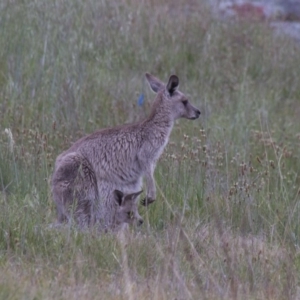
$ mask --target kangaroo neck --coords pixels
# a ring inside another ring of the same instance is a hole
[[[158,111],[160,112],[155,112],[150,115],[147,120],[147,123],[150,123],[153,127],[164,129],[164,128],[169,130],[172,129],[174,123],[172,119],[167,115],[165,113]]]
[[[163,105],[161,97],[156,98],[156,99],[151,112],[148,118],[146,119],[146,123],[150,124],[151,126],[152,127],[157,129],[169,132],[173,129],[174,121],[171,116],[169,108]]]

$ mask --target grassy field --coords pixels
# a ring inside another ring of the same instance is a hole
[[[266,24],[219,22],[212,18],[209,10],[202,1],[149,1],[126,0],[121,1],[71,0],[42,1],[28,0],[19,1],[1,0],[0,8],[0,299],[263,299],[300,299],[300,205],[300,51],[299,46],[284,37],[276,37]],[[147,209],[141,207],[140,212],[146,223],[140,228],[133,228],[125,235],[98,235],[94,232],[78,232],[75,228],[50,229],[49,224],[55,221],[55,208],[48,185],[56,156],[83,135],[101,128],[138,120],[147,114],[153,97],[143,77],[146,70],[165,81],[173,72],[180,77],[180,88],[203,113],[197,121],[180,120],[176,123],[170,142],[159,162],[155,174],[158,192],[157,202]],[[140,93],[145,93],[145,105],[137,106]]]

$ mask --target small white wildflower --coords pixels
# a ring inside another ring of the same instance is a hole
[[[4,131],[5,133],[6,134],[7,134],[9,141],[9,148],[12,153],[13,151],[13,150],[15,142],[13,138],[13,136],[10,128],[7,129],[6,127]]]

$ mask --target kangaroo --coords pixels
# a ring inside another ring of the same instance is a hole
[[[52,193],[57,206],[58,220],[62,222],[66,217],[65,204],[74,202],[75,198],[81,203],[85,203],[82,209],[89,211],[88,219],[83,222],[91,224],[105,218],[108,211],[115,209],[114,190],[119,189],[128,194],[141,190],[143,176],[147,187],[146,196],[142,201],[142,205],[147,206],[156,200],[156,189],[153,175],[156,163],[168,142],[175,120],[182,118],[193,120],[200,116],[200,111],[190,103],[185,95],[178,90],[179,80],[176,75],[170,75],[167,85],[151,74],[145,73],[146,78],[152,90],[157,94],[153,103],[150,115],[145,119],[138,122],[100,130],[84,137],[75,142],[72,146],[57,157],[52,178]]]

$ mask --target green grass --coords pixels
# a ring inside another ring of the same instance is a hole
[[[213,19],[207,6],[200,0],[188,5],[183,1],[119,1],[73,0],[43,1],[25,0],[14,3],[4,0],[0,5],[0,294],[1,299],[299,299],[300,263],[300,174],[300,132],[299,125],[300,105],[300,47],[286,37],[275,37],[266,24],[221,22]],[[48,185],[56,156],[83,135],[101,128],[138,120],[147,114],[154,96],[145,83],[144,74],[147,70],[165,81],[172,72],[180,77],[180,88],[203,113],[197,121],[180,120],[176,124],[169,143],[158,164],[155,174],[158,191],[157,202],[147,209],[141,207],[140,212],[146,222],[126,235],[98,235],[94,232],[78,232],[75,228],[50,229],[49,225],[55,220],[55,208]],[[136,105],[141,92],[146,94],[144,107]]]

